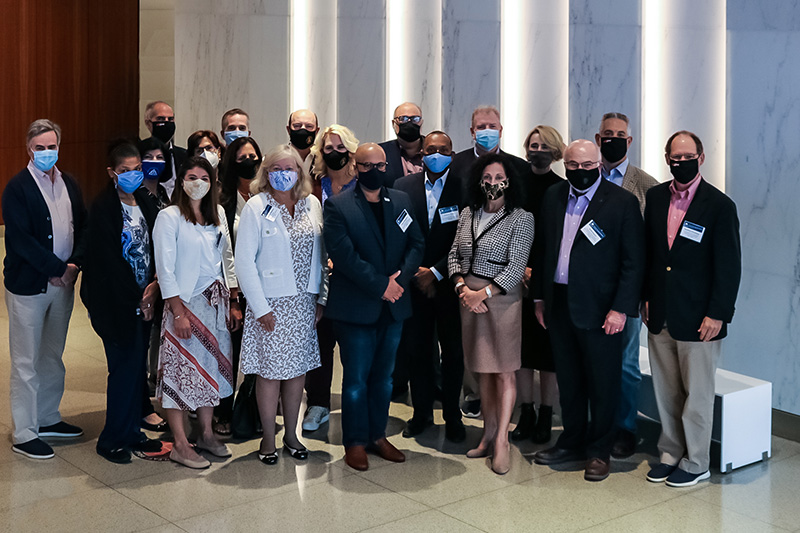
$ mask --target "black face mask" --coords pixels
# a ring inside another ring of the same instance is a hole
[[[323,160],[328,168],[335,171],[339,170],[345,167],[349,160],[349,152],[340,152],[335,150],[329,153],[323,153],[322,156]]]
[[[551,165],[553,158],[553,154],[549,151],[528,151],[527,154],[528,161],[537,169],[544,169]]]
[[[301,149],[306,149],[313,143],[316,135],[316,133],[302,128],[298,130],[290,130],[289,135],[292,146]]]
[[[621,160],[626,156],[627,150],[627,138],[613,137],[602,137],[600,140],[600,148],[603,158],[610,163],[614,163]]]
[[[689,160],[675,161],[670,160],[670,171],[676,181],[682,184],[686,184],[696,177],[699,171],[699,158]]]
[[[421,126],[410,121],[405,123],[399,124],[399,130],[397,134],[399,138],[407,142],[412,142],[416,141],[421,137],[420,132]]]
[[[385,177],[385,172],[380,171],[376,168],[373,168],[368,171],[358,173],[358,182],[365,188],[369,190],[378,190],[383,186]]]
[[[580,191],[584,191],[591,187],[597,180],[600,176],[599,168],[589,170],[580,168],[574,170],[566,169],[566,175],[567,179],[574,189]]]
[[[255,176],[259,161],[255,159],[247,158],[240,162],[233,162],[233,170],[237,177],[247,180],[252,180]]]
[[[152,123],[152,135],[156,138],[163,142],[164,144],[168,144],[173,137],[175,132],[175,123],[170,121]]]

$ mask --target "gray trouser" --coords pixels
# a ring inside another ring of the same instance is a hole
[[[13,294],[6,290],[5,297],[9,320],[9,342],[11,363],[10,378],[10,395],[13,426],[13,443],[18,444],[38,438],[39,427],[51,425],[61,421],[59,407],[64,390],[65,369],[62,359],[68,327],[74,303],[74,287],[56,287],[48,284],[46,293],[27,296]]]

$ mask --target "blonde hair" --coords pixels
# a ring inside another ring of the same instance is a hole
[[[332,124],[324,129],[321,134],[317,135],[316,140],[311,150],[311,154],[313,158],[312,163],[314,178],[319,178],[326,175],[328,171],[327,166],[323,158],[323,149],[325,141],[332,135],[338,135],[346,149],[351,155],[348,165],[353,168],[352,175],[355,175],[355,158],[353,157],[359,145],[359,141],[351,130],[344,126],[337,124]]]
[[[566,146],[559,132],[554,127],[543,125],[538,125],[527,134],[523,146],[526,153],[527,153],[530,140],[533,134],[538,133],[543,141],[549,148],[552,154],[554,162],[562,159]]]
[[[311,179],[306,173],[303,167],[303,162],[294,148],[286,144],[282,144],[277,146],[264,156],[251,185],[251,194],[257,194],[263,192],[275,193],[269,181],[269,169],[277,162],[285,159],[289,159],[293,160],[297,168],[298,179],[291,191],[293,198],[297,201],[311,194],[312,190]]]

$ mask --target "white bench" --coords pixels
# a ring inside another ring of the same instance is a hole
[[[772,416],[771,405],[772,383],[721,369],[716,372],[714,416],[712,440],[720,444],[720,457],[719,468],[722,473],[728,473],[737,468],[771,458],[771,424]],[[639,401],[639,413],[658,422],[659,418],[653,387],[647,347],[640,346],[640,366],[642,377]]]

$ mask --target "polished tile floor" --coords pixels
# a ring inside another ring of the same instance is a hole
[[[613,461],[613,474],[602,483],[585,483],[581,470],[533,465],[530,456],[536,448],[530,443],[514,449],[512,470],[505,476],[496,476],[482,459],[467,460],[463,452],[480,437],[479,424],[468,420],[468,442],[461,446],[446,443],[442,426],[428,430],[417,440],[404,439],[400,433],[412,409],[404,403],[392,403],[389,430],[390,440],[408,454],[407,462],[396,466],[371,456],[371,469],[360,474],[343,465],[339,410],[333,412],[329,424],[302,439],[312,451],[310,460],[300,463],[282,454],[277,466],[267,467],[256,459],[257,440],[230,443],[234,458],[214,461],[210,469],[198,472],[167,462],[152,462],[136,459],[130,465],[116,466],[95,455],[94,446],[104,420],[105,362],[101,344],[89,325],[84,308],[76,302],[64,359],[67,367],[67,388],[62,404],[63,417],[84,427],[86,435],[73,441],[55,442],[56,458],[45,461],[30,460],[11,452],[8,383],[8,322],[4,304],[0,306],[0,430],[5,436],[0,447],[0,531],[267,531],[294,532],[317,531],[530,531],[800,531],[800,444],[774,437],[772,459],[725,475],[715,472],[709,481],[689,489],[672,489],[646,482],[644,475],[654,457],[657,426],[644,423],[642,451],[627,461]]]

